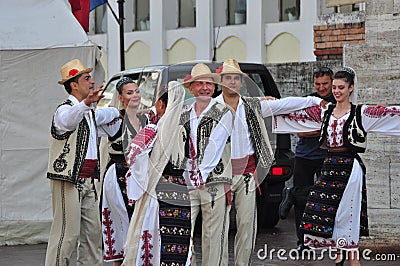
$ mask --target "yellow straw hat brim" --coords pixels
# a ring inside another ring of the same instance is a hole
[[[67,81],[75,77],[76,76],[77,76],[84,73],[88,73],[92,72],[93,68],[87,68],[78,72],[72,76],[71,76],[64,78],[63,79],[58,81],[58,83],[62,85],[63,84]]]

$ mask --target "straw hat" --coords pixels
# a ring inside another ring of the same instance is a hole
[[[220,82],[220,79],[218,74],[214,73],[211,72],[210,68],[206,65],[202,63],[199,63],[192,67],[191,74],[186,76],[184,79],[184,81],[183,86],[187,88],[189,87],[190,83],[200,78],[211,78],[215,81],[213,82]]]
[[[233,59],[226,59],[223,64],[223,65],[219,67],[216,71],[219,75],[230,74],[238,74],[248,76],[243,72],[242,72],[238,63],[237,60]]]
[[[79,59],[73,59],[62,66],[60,70],[62,78],[60,81],[58,81],[59,84],[63,84],[70,79],[73,78],[78,75],[85,73],[89,73],[94,69],[92,68],[85,68],[82,63]]]

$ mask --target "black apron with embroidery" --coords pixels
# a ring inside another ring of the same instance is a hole
[[[362,201],[360,217],[360,236],[368,236],[367,201],[365,179],[365,167],[359,156],[354,153],[330,153],[324,161],[321,172],[321,176],[316,181],[309,194],[302,221],[300,225],[300,230],[302,233],[325,238],[331,238],[333,233],[335,219],[337,210],[350,176],[353,166],[354,160],[358,160],[363,170]]]
[[[181,266],[185,265],[188,257],[191,231],[191,211],[189,194],[183,174],[183,170],[177,170],[172,168],[172,164],[168,163],[156,187],[157,198],[159,205],[159,222],[161,241],[161,248],[160,265],[174,265]]]
[[[109,153],[110,159],[106,167],[106,172],[112,164],[115,164],[115,169],[117,178],[117,182],[121,191],[121,192],[128,215],[129,220],[131,219],[134,209],[134,205],[130,206],[128,204],[128,200],[126,187],[125,176],[129,168],[126,162],[125,156],[126,150],[129,146],[132,140],[137,133],[136,131],[129,121],[128,117],[125,114],[125,110],[120,110],[120,114],[124,117],[124,121],[121,125],[117,133],[113,136],[107,138],[111,143],[111,150],[114,151]],[[137,115],[140,122],[142,128],[147,124],[147,118],[143,115]]]

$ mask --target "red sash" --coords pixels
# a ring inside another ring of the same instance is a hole
[[[95,169],[96,169],[98,160],[96,159],[85,159],[80,173],[80,178],[91,178],[93,173],[94,173]]]
[[[250,173],[254,173],[256,169],[256,163],[254,154],[241,158],[237,159],[231,159],[232,167],[232,173],[234,176],[237,175],[242,175]]]
[[[232,174],[233,176],[238,175],[242,175],[251,173],[254,177],[255,182],[261,196],[261,190],[259,186],[258,180],[255,173],[256,169],[256,162],[254,154],[247,156],[243,158],[235,159],[231,159],[232,167]]]

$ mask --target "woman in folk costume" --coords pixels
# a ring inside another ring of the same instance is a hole
[[[172,151],[177,149],[175,139],[178,135],[179,118],[183,107],[184,89],[178,82],[172,81],[168,85],[168,93],[159,92],[155,105],[157,112],[161,117],[157,125],[151,124],[145,127],[133,140],[127,157],[130,167],[127,177],[128,196],[130,201],[136,201],[134,215],[129,228],[128,238],[125,247],[125,256],[123,265],[189,265],[191,256],[189,253],[191,241],[190,235],[191,229],[190,202],[186,183],[183,177],[183,170],[175,169],[169,161],[172,155]]]
[[[355,93],[356,77],[354,70],[348,67],[344,67],[334,75],[332,92],[337,102],[336,106],[329,104],[325,109],[318,106],[307,108],[289,115],[283,115],[275,117],[274,129],[276,133],[304,132],[313,130],[321,129],[320,146],[328,149],[328,156],[324,161],[320,176],[315,183],[309,194],[306,206],[300,226],[300,230],[304,232],[304,244],[312,248],[322,248],[333,247],[338,249],[338,255],[336,259],[336,265],[343,265],[346,257],[345,252],[349,251],[350,265],[360,265],[357,254],[360,236],[368,236],[367,203],[365,177],[366,169],[358,154],[365,152],[367,132],[381,133],[396,136],[400,135],[400,106],[394,106],[384,107],[380,106],[354,105],[350,100]]]
[[[109,160],[106,167],[106,172],[103,183],[102,206],[102,228],[104,248],[104,261],[114,261],[113,266],[119,265],[122,263],[124,252],[124,246],[129,225],[129,221],[133,212],[133,206],[128,204],[128,200],[126,190],[125,175],[128,170],[128,166],[125,159],[126,149],[133,138],[147,123],[147,117],[143,115],[138,115],[137,112],[141,99],[140,91],[137,84],[130,78],[124,77],[116,84],[116,90],[120,102],[123,107],[120,111],[120,116],[124,121],[118,131],[114,136],[108,138],[107,148],[109,156]]]

